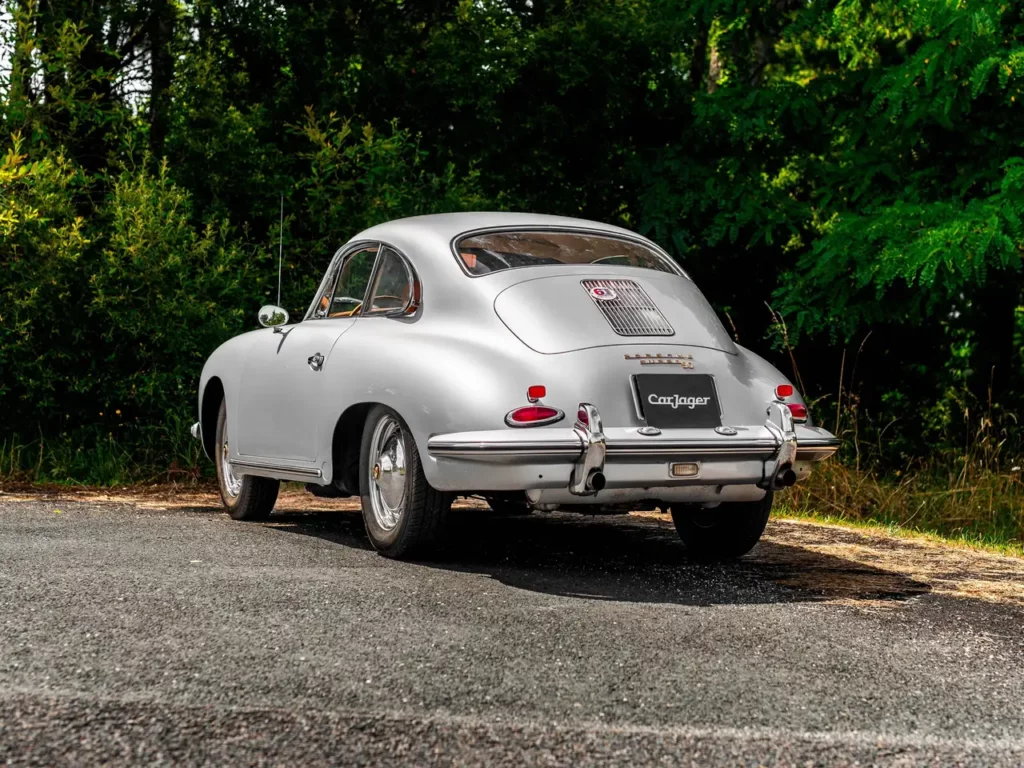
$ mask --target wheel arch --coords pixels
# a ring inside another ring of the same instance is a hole
[[[332,433],[331,448],[332,477],[331,484],[340,490],[355,496],[359,496],[359,462],[363,430],[368,413],[375,406],[381,403],[367,401],[351,405],[342,412],[336,422]]]
[[[200,415],[202,441],[203,449],[208,458],[215,461],[216,451],[216,437],[217,423],[220,407],[225,398],[224,384],[218,376],[212,376],[206,384],[203,390]]]

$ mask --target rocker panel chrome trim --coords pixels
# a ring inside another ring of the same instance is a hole
[[[301,467],[290,466],[251,461],[229,460],[231,466],[243,470],[248,469],[257,470],[261,472],[271,472],[285,474],[298,475],[307,478],[318,478],[322,477],[322,471],[319,469],[312,469]]]

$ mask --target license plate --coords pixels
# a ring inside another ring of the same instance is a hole
[[[712,376],[707,374],[674,374],[638,374],[633,377],[643,414],[649,426],[661,428],[713,428],[721,425],[721,416],[717,394]]]

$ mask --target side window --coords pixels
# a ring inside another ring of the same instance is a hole
[[[364,314],[394,314],[410,308],[418,299],[415,281],[405,260],[390,248],[385,246],[381,251],[381,256],[372,291],[369,306],[364,310]]]
[[[347,317],[357,314],[362,304],[372,274],[378,251],[378,247],[374,246],[356,251],[346,256],[336,279],[321,299],[315,314],[320,317]]]

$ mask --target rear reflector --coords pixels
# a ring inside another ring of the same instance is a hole
[[[803,422],[807,421],[808,413],[806,406],[798,403],[788,403],[787,405],[790,410],[795,422]]]
[[[564,418],[564,413],[557,409],[540,405],[521,407],[510,411],[505,418],[506,425],[514,427],[532,427],[557,422]]]
[[[528,388],[527,393],[527,398],[531,403],[535,403],[546,396],[546,387],[542,385],[533,385]]]
[[[791,384],[781,384],[776,387],[775,391],[777,398],[782,399],[787,398],[793,395],[794,389]]]
[[[589,426],[589,415],[586,409],[580,407],[577,414],[577,419],[579,423],[585,426]]]

